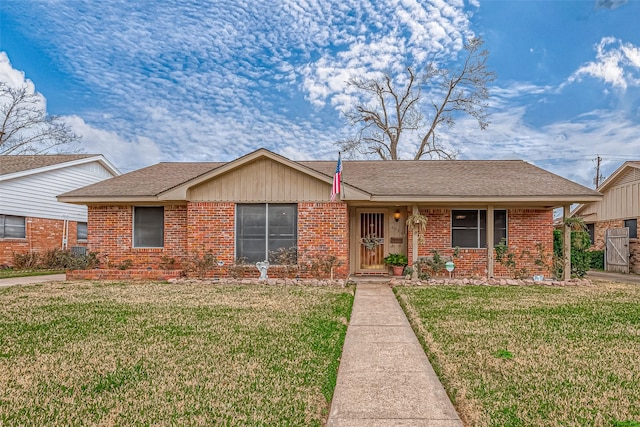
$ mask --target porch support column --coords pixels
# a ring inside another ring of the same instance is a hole
[[[566,224],[566,220],[569,216],[570,212],[570,205],[564,205],[563,208],[563,227],[564,231],[563,246],[563,280],[571,280],[571,229],[570,225]]]
[[[494,208],[492,204],[487,207],[486,218],[486,235],[487,257],[487,273],[489,278],[494,277],[494,233],[495,235],[494,226]]]
[[[418,232],[414,229],[412,232],[412,258],[413,272],[412,279],[418,279],[418,274],[416,270],[415,265],[418,259]],[[417,205],[412,205],[412,214],[415,215],[419,214],[419,210]]]

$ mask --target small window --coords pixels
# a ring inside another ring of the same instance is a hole
[[[0,238],[26,238],[26,234],[25,217],[18,216],[4,215],[0,215]]]
[[[88,236],[88,232],[87,223],[85,222],[78,222],[77,225],[77,240],[87,240]]]
[[[134,247],[164,247],[164,207],[134,207],[134,222],[133,226],[134,242]]]
[[[637,229],[637,219],[635,218],[633,219],[628,219],[624,221],[624,227],[628,227],[629,229],[629,238],[638,238]]]
[[[588,233],[589,235],[591,245],[593,245],[595,242],[594,236],[595,234],[595,224],[591,223],[590,224],[586,224]]]

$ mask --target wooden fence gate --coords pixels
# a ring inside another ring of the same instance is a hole
[[[611,229],[606,230],[605,239],[606,244],[605,253],[605,270],[607,271],[621,273],[629,273],[629,227],[623,227],[625,228]]]

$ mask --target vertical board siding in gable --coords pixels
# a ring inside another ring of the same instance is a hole
[[[596,213],[598,221],[606,221],[640,216],[640,170],[634,168],[623,174],[615,183],[615,186],[611,187],[604,192],[604,197],[601,201],[592,203],[583,210],[581,214],[587,221],[596,219],[589,215]]]
[[[277,162],[267,159],[259,159],[238,169],[229,172],[193,188],[189,192],[188,198],[192,201],[217,201],[250,202],[284,202],[307,201],[329,201],[331,185]]]

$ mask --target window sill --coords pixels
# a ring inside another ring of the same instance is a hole
[[[25,238],[13,237],[6,237],[4,238],[0,238],[0,241],[11,241],[26,242],[24,243],[28,242],[28,240],[25,236]]]
[[[132,247],[132,251],[139,252],[162,252],[164,251],[164,247]]]

